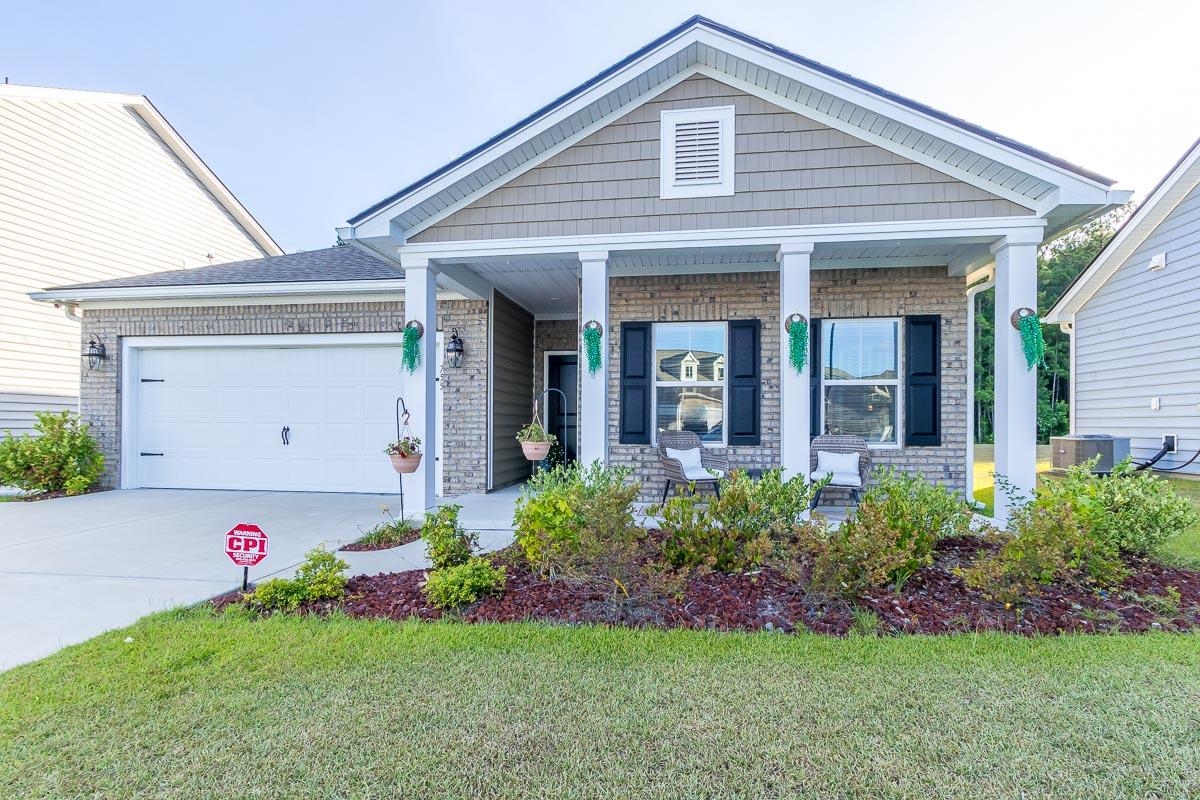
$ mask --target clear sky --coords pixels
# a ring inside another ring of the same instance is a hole
[[[1146,192],[1200,134],[1196,52],[1200,2],[1013,0],[774,2],[693,0],[453,2],[70,2],[42,3],[0,0],[0,73],[15,83],[145,93],[288,252],[330,245],[346,218],[457,156],[686,19],[696,12],[1118,179],[1120,187]]]

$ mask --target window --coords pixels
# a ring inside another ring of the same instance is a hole
[[[663,323],[654,325],[654,430],[693,431],[704,443],[720,445],[725,443],[725,407],[726,403],[725,358],[727,343],[727,327],[725,323]]]
[[[698,109],[668,110],[661,112],[661,132],[660,195],[663,199],[734,195],[734,106]]]
[[[899,321],[894,319],[826,320],[821,323],[821,371],[823,382],[823,430],[836,434],[858,435],[875,445],[898,445],[897,412],[899,405]]]

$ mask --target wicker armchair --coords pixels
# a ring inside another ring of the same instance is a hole
[[[818,452],[837,453],[842,454],[859,453],[857,484],[847,481],[839,483],[836,475],[826,488],[848,490],[856,503],[860,500],[859,490],[866,486],[871,467],[870,451],[865,440],[861,437],[848,435],[822,434],[812,439],[810,445],[810,478],[815,481],[825,477],[825,473],[817,472]],[[814,496],[811,507],[816,508],[823,490],[819,490]]]
[[[659,456],[666,473],[662,503],[665,503],[671,486],[695,484],[697,487],[703,484],[710,485],[718,498],[720,497],[719,482],[729,472],[729,462],[725,456],[718,455],[705,448],[696,434],[689,431],[673,431],[659,430],[657,435]],[[668,456],[667,448],[674,450],[699,450],[700,467],[687,470],[679,459]]]

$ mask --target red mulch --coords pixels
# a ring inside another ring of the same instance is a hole
[[[879,589],[860,597],[857,605],[877,613],[882,633],[940,634],[963,631],[1003,631],[1027,635],[1065,632],[1135,632],[1200,629],[1200,572],[1171,567],[1146,560],[1129,560],[1131,575],[1119,589],[1105,593],[1052,585],[1026,604],[1009,608],[966,586],[951,570],[970,561],[989,544],[972,536],[939,542],[934,564],[913,576],[898,593]],[[686,581],[680,596],[651,596],[645,601],[615,609],[604,590],[560,581],[551,582],[533,573],[518,553],[510,549],[496,556],[509,572],[504,595],[480,601],[455,615],[466,622],[502,622],[532,620],[569,624],[591,623],[690,629],[810,631],[843,636],[851,630],[853,606],[841,600],[807,593],[803,585],[770,568],[754,574],[699,573]],[[352,617],[413,618],[435,619],[443,614],[426,604],[421,589],[425,576],[424,570],[351,578],[341,608]],[[1167,587],[1176,587],[1182,598],[1178,613],[1165,618],[1162,611],[1138,603],[1138,597],[1165,594]],[[307,610],[317,614],[329,609],[326,603]]]
[[[350,552],[373,551],[384,550],[408,544],[420,538],[420,528],[415,528],[409,530],[406,534],[399,539],[391,542],[381,543],[353,542],[339,548],[339,552]]]

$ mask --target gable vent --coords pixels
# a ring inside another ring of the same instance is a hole
[[[734,141],[734,107],[669,110],[662,112],[660,183],[660,193],[662,198],[680,198],[730,195],[734,193],[733,171]]]

